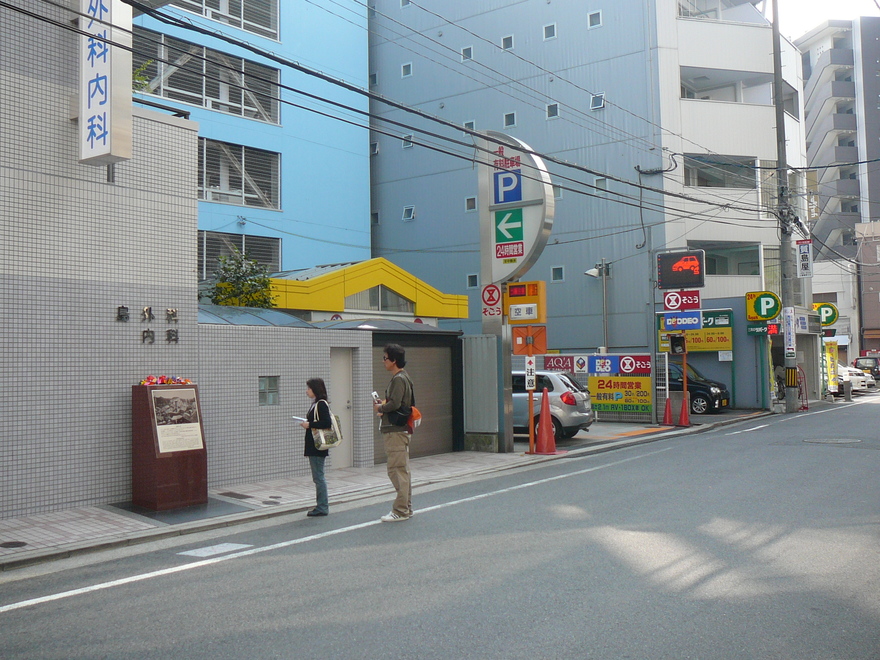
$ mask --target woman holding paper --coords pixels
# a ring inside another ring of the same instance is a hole
[[[329,508],[328,491],[324,471],[325,460],[328,454],[328,450],[318,450],[315,445],[311,429],[328,429],[332,426],[325,382],[320,378],[312,378],[307,381],[306,393],[313,401],[304,421],[300,421],[300,426],[305,429],[305,438],[304,455],[308,457],[312,476],[316,489],[316,507],[308,512],[308,517],[325,516],[329,514]]]

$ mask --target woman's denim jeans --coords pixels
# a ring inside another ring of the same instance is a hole
[[[325,456],[308,456],[309,460],[313,482],[315,483],[316,491],[316,505],[315,510],[322,513],[329,513],[329,506],[328,491],[324,472],[325,460]]]

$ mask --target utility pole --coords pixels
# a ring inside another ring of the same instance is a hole
[[[777,142],[777,185],[778,195],[777,214],[781,234],[780,257],[782,284],[781,299],[783,311],[785,383],[785,411],[789,413],[797,411],[799,407],[798,394],[796,344],[794,321],[794,289],[792,253],[792,226],[793,215],[789,201],[787,150],[785,131],[784,84],[782,73],[782,64],[781,39],[779,27],[779,0],[773,0],[772,28],[774,81],[774,96]]]

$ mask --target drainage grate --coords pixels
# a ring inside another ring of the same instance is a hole
[[[818,444],[847,444],[860,443],[862,439],[844,438],[821,438],[817,439],[807,439],[803,441],[807,443]]]
[[[242,500],[251,499],[251,496],[233,492],[221,492],[223,493],[218,493],[218,495]]]
[[[19,548],[29,545],[25,542],[17,541],[10,541],[6,542],[0,543],[0,548],[10,549],[15,548]]]

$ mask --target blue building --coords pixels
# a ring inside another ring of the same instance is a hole
[[[199,194],[198,271],[200,281],[211,276],[218,256],[229,253],[234,245],[274,271],[338,262],[365,260],[370,257],[369,141],[366,117],[355,112],[369,110],[366,97],[281,63],[263,52],[361,88],[368,87],[367,8],[343,11],[331,2],[283,3],[278,0],[174,0],[152,14],[135,17],[133,66],[137,99],[172,106],[188,113],[199,125],[198,188]],[[343,110],[318,99],[326,99],[355,109]],[[213,36],[221,32],[240,44]]]

